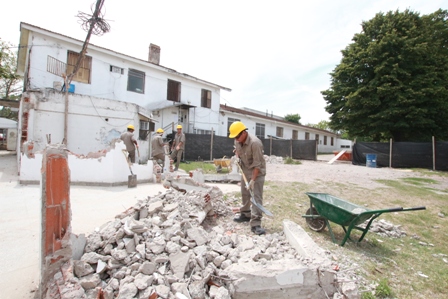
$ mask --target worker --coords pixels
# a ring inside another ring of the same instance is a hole
[[[263,202],[263,189],[266,172],[266,163],[264,157],[263,145],[260,139],[255,136],[247,132],[247,128],[240,120],[232,123],[229,129],[229,138],[235,138],[235,154],[239,161],[242,171],[249,182],[247,188],[243,176],[241,180],[242,207],[240,209],[240,215],[232,220],[236,222],[249,222],[252,232],[258,235],[265,234],[265,229],[261,227],[262,215],[262,211],[254,205],[251,204],[251,191],[256,203],[262,206]]]
[[[176,158],[175,166],[174,171],[177,171],[184,151],[185,142],[186,140],[185,135],[182,131],[182,125],[177,125],[177,133],[175,134],[171,149],[171,159],[173,160]]]
[[[162,164],[164,163],[165,159],[165,150],[164,148],[165,144],[162,137],[164,132],[163,128],[158,128],[152,139],[151,146],[152,144],[152,154],[154,162],[158,164],[158,160],[162,160]]]
[[[121,134],[120,138],[124,143],[126,147],[126,149],[128,153],[128,159],[129,159],[131,163],[135,163],[135,155],[136,147],[138,150],[138,144],[135,138],[134,137],[134,132],[135,128],[132,124],[127,126],[127,131]]]

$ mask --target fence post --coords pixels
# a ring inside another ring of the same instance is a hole
[[[292,144],[292,139],[290,139],[290,156],[292,160],[293,147]]]
[[[211,138],[210,153],[210,161],[213,161],[213,145],[214,139],[213,141],[214,136],[213,138],[214,133],[213,126],[211,129]]]
[[[436,169],[435,162],[436,164],[435,155],[435,138],[436,137],[432,136],[432,148],[433,164],[433,171],[437,170]]]
[[[390,155],[389,160],[389,168],[392,168],[392,157],[393,151],[392,153],[393,141],[391,137],[390,139],[390,150],[389,157]]]
[[[273,140],[272,136],[270,136],[270,157],[272,154],[272,140]]]

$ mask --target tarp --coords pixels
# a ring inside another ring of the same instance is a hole
[[[10,119],[4,118],[0,118],[0,129],[6,129],[13,128],[17,128],[17,121],[15,121]]]

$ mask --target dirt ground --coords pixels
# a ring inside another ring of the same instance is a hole
[[[421,178],[430,178],[439,182],[433,187],[443,190],[448,189],[448,182],[445,177],[435,176],[430,176],[419,171],[414,171],[410,169],[376,168],[354,165],[349,162],[341,161],[337,161],[330,165],[328,161],[331,156],[320,156],[320,161],[301,161],[301,165],[267,164],[267,170],[266,181],[298,182],[309,184],[314,184],[317,182],[331,182],[331,184],[346,184],[361,188],[374,189],[385,186],[374,180],[394,180],[402,178],[418,177]]]

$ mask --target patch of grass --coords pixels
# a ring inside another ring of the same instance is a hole
[[[437,181],[433,179],[423,178],[418,178],[412,177],[414,178],[403,178],[402,180],[408,183],[413,184],[419,186],[421,186],[427,184],[433,184],[437,183]]]
[[[301,164],[301,162],[290,157],[286,157],[284,160],[284,164],[288,164],[299,165]]]
[[[392,291],[390,287],[387,279],[380,279],[380,280],[376,288],[375,289],[375,295],[379,298],[387,298],[391,296],[392,295]]]
[[[179,164],[179,168],[187,172],[192,171],[198,169],[202,169],[203,173],[206,174],[214,174],[218,173],[217,171],[217,167],[212,162],[194,161],[196,162],[182,163]],[[229,173],[228,169],[224,167],[223,169],[222,167],[219,173]]]

